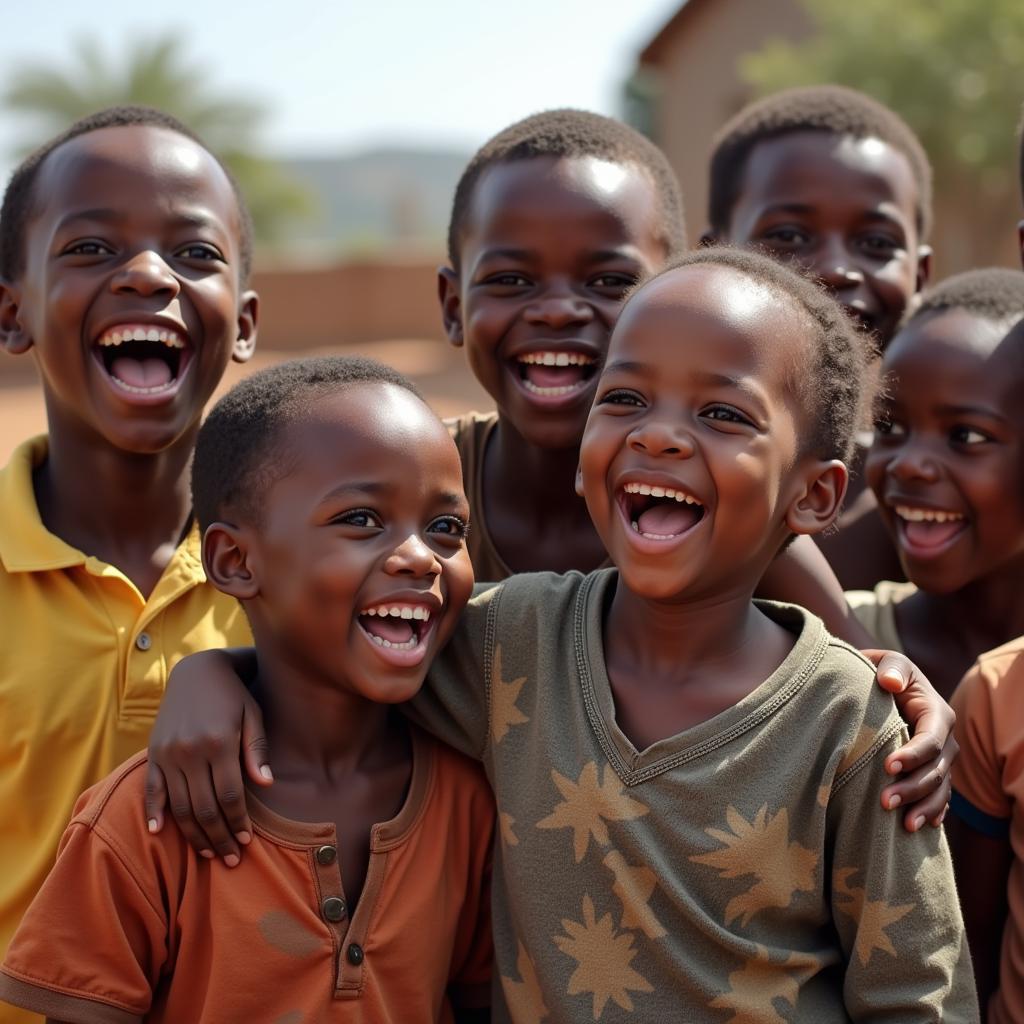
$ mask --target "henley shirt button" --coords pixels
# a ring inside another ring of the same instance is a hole
[[[337,853],[336,848],[330,845],[324,845],[317,849],[316,854],[316,858],[318,863],[323,866],[328,866],[334,863],[337,857]]]
[[[346,906],[344,900],[337,897],[328,897],[323,901],[322,908],[323,915],[326,920],[332,922],[337,922],[343,919],[346,913]]]
[[[152,644],[151,636],[145,632],[141,632],[136,638],[135,645],[139,651],[148,651]]]
[[[364,961],[364,951],[360,945],[353,943],[348,946],[347,953],[347,958],[352,965],[358,966]]]

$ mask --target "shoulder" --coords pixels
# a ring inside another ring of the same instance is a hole
[[[870,607],[883,607],[896,605],[916,592],[915,584],[908,582],[880,581],[873,590],[859,590],[847,591],[845,596],[851,608]]]
[[[444,423],[460,450],[479,441],[493,426],[498,417],[497,412],[481,413],[472,411],[460,416],[445,419]]]
[[[606,586],[614,569],[603,569],[589,574],[573,571],[563,574],[548,572],[529,573],[514,575],[497,584],[483,584],[476,589],[470,604],[478,607],[489,606],[496,621],[508,626],[518,623],[542,632],[559,622],[595,587]]]
[[[848,604],[856,619],[874,639],[875,643],[884,648],[902,651],[902,643],[896,628],[895,607],[917,591],[913,583],[882,581],[872,590],[847,591],[845,595]]]
[[[422,733],[424,742],[428,744],[434,761],[436,786],[438,791],[451,795],[460,802],[476,804],[481,803],[488,808],[494,803],[490,785],[479,762],[460,753],[441,741]]]
[[[976,707],[983,704],[1002,709],[1016,721],[1020,713],[1021,691],[1024,686],[1024,636],[981,655],[964,677],[955,691],[951,702],[959,714],[971,707]]]

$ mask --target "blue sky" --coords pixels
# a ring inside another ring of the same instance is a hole
[[[621,87],[639,50],[676,9],[680,0],[522,0],[507,4],[476,0],[339,0],[250,0],[245,4],[212,0],[181,0],[173,6],[104,0],[86,5],[77,0],[40,0],[34,3],[7,3],[0,45],[0,86],[8,72],[26,61],[67,59],[73,40],[83,35],[98,37],[112,62],[130,50],[133,40],[173,29],[185,37],[191,54],[215,86],[261,99],[270,110],[265,142],[270,151],[300,153],[351,151],[381,143],[453,144],[473,148],[494,131],[521,116],[546,107],[572,105],[617,114]],[[23,136],[24,126],[0,112],[0,171],[6,176],[12,166],[11,152]]]

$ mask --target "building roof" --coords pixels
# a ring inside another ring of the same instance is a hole
[[[693,13],[693,9],[700,6],[708,0],[683,0],[673,16],[668,20],[640,53],[638,59],[639,65],[657,65],[661,62],[664,50],[670,38],[674,37],[683,27],[685,22]]]

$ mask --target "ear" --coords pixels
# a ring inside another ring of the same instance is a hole
[[[233,347],[232,356],[233,361],[240,363],[245,363],[252,357],[256,343],[259,306],[259,300],[256,292],[250,290],[243,293],[240,300],[240,307],[238,319],[238,333]]]
[[[846,465],[838,460],[818,460],[806,478],[804,488],[791,503],[786,516],[786,523],[790,531],[796,534],[820,534],[838,517],[847,488],[849,475]]]
[[[575,481],[574,485],[576,494],[583,499],[584,496],[582,470],[582,468],[578,463],[575,475]]]
[[[707,227],[701,234],[698,243],[699,247],[710,247],[720,244],[720,240],[711,227]]]
[[[27,352],[32,346],[31,339],[22,327],[19,314],[20,306],[20,294],[14,285],[0,279],[0,348],[12,355],[18,355]]]
[[[916,292],[922,292],[931,278],[933,250],[931,246],[923,245],[918,247],[918,257],[916,283]]]
[[[438,295],[441,307],[443,323],[448,340],[455,347],[462,347],[464,343],[464,334],[462,320],[460,282],[458,274],[451,268],[442,266],[438,270]]]
[[[249,554],[244,531],[226,522],[216,522],[208,526],[204,534],[202,545],[202,561],[208,579],[220,591],[241,600],[248,600],[258,596],[259,590],[258,580],[250,565]]]

